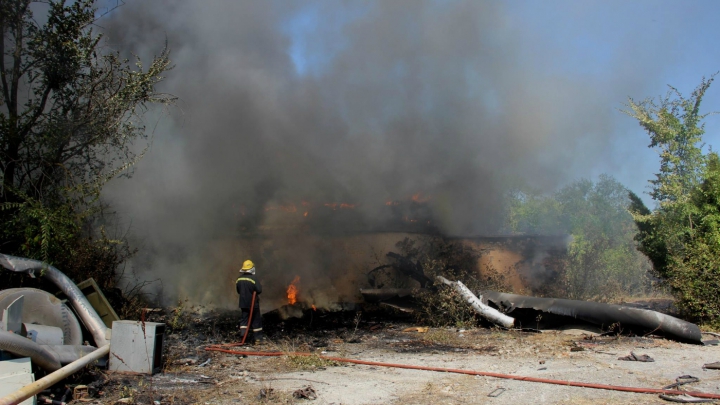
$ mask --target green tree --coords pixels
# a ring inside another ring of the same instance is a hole
[[[0,228],[3,252],[39,258],[59,265],[69,263],[72,255],[79,251],[77,243],[86,243],[91,234],[86,226],[100,208],[99,198],[103,185],[112,178],[127,171],[142,154],[133,153],[133,141],[146,136],[142,117],[151,104],[169,105],[175,98],[156,91],[156,86],[171,67],[166,48],[145,69],[138,59],[133,64],[106,47],[101,36],[92,29],[96,11],[89,0],[70,2],[59,0],[40,2],[28,0],[0,0],[0,52],[3,58],[0,68],[0,204]],[[32,13],[42,5],[48,14],[36,19]],[[110,240],[102,237],[99,249],[107,249]]]
[[[573,298],[602,298],[609,299],[619,294],[631,294],[643,291],[648,285],[646,276],[648,268],[646,261],[636,250],[636,243],[634,239],[637,229],[628,210],[630,203],[627,189],[611,176],[602,175],[595,184],[588,180],[580,180],[562,189],[556,196],[562,207],[561,217],[565,228],[572,237],[568,251],[568,263],[565,274],[569,296]]]
[[[673,88],[659,102],[649,99],[639,102],[630,99],[625,113],[636,119],[649,135],[651,140],[649,147],[659,149],[661,159],[659,172],[651,182],[652,186],[651,195],[658,205],[652,213],[637,198],[633,206],[633,213],[640,231],[637,238],[640,243],[640,250],[648,256],[659,276],[664,279],[676,297],[680,306],[692,318],[702,321],[717,322],[720,317],[720,302],[717,298],[720,291],[720,262],[718,258],[720,238],[718,226],[718,155],[713,153],[704,154],[702,140],[705,129],[703,121],[709,114],[700,114],[700,108],[704,95],[715,78],[703,80],[688,99]]]
[[[602,174],[597,182],[581,179],[550,195],[522,193],[522,199],[516,199],[511,203],[509,216],[512,232],[538,234],[566,234],[570,236],[567,253],[557,281],[563,288],[556,288],[554,293],[577,299],[611,300],[618,295],[632,294],[643,291],[648,287],[647,273],[648,267],[647,260],[637,251],[634,239],[637,229],[628,209],[631,202],[626,188],[611,176]]]

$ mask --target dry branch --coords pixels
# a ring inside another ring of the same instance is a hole
[[[477,313],[486,319],[498,325],[508,328],[514,327],[514,318],[508,316],[484,304],[460,281],[451,281],[441,276],[437,276],[437,279],[445,284],[453,287],[472,307]]]

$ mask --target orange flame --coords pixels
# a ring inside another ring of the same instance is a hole
[[[296,285],[299,281],[300,279],[299,275],[298,277],[297,275],[288,287],[286,291],[289,305],[294,305],[297,301],[297,297],[298,289]]]
[[[338,203],[332,202],[334,203],[327,203],[323,204],[324,206],[332,209],[333,210],[337,210],[338,208],[343,209],[353,209],[355,208],[355,204],[345,203]]]
[[[318,310],[317,309],[315,305],[311,305],[311,306],[313,310],[314,311]]]
[[[305,211],[303,215],[305,217],[307,217],[309,212],[307,211]]]
[[[420,203],[424,203],[429,201],[433,198],[430,196],[423,196],[422,193],[416,193],[411,198],[413,202]]]

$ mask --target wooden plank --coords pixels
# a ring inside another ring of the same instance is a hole
[[[77,286],[86,297],[108,328],[112,328],[112,322],[120,320],[119,316],[116,313],[93,278],[88,279],[77,284]]]

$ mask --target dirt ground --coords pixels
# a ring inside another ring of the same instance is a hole
[[[299,404],[303,403],[347,405],[374,404],[494,404],[517,403],[553,404],[651,404],[668,403],[654,394],[642,394],[545,384],[488,377],[332,362],[318,356],[331,356],[380,362],[494,372],[513,375],[648,388],[661,388],[675,382],[678,376],[689,375],[699,378],[699,382],[683,386],[685,390],[720,393],[720,370],[704,369],[703,364],[720,361],[720,347],[682,344],[656,337],[592,336],[579,330],[551,331],[540,333],[481,328],[467,330],[452,328],[428,328],[426,332],[405,332],[405,328],[416,327],[407,319],[350,311],[332,313],[312,313],[303,317],[284,321],[266,315],[265,324],[270,336],[269,343],[233,349],[285,353],[279,357],[244,356],[205,350],[209,345],[239,341],[234,313],[211,313],[186,320],[187,324],[166,336],[164,371],[153,376],[99,373],[95,403],[178,404]],[[654,362],[623,361],[618,359],[631,353],[653,357]],[[310,352],[311,356],[295,356],[293,352]],[[302,393],[315,399],[302,398]]]

